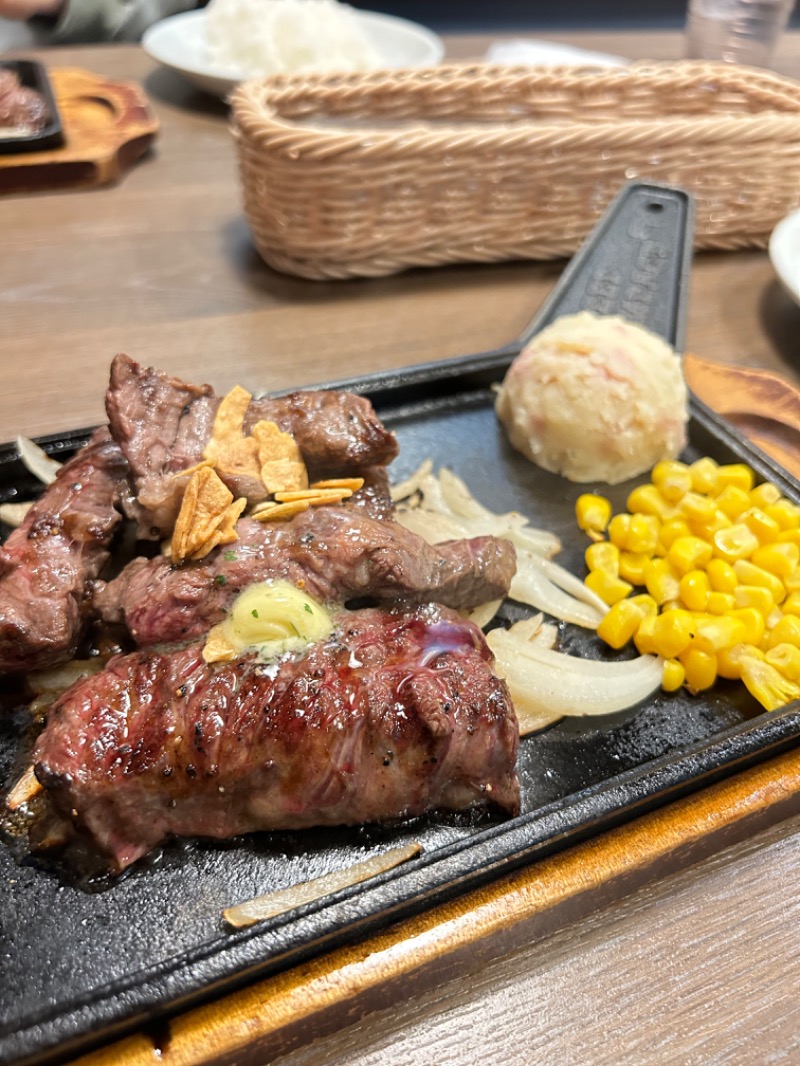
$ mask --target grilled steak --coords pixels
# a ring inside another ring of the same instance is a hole
[[[352,509],[327,506],[307,510],[286,523],[260,523],[251,519],[239,520],[239,540],[226,550],[217,550],[199,562],[174,567],[166,557],[134,559],[115,580],[97,589],[93,605],[105,622],[125,622],[139,646],[186,640],[201,635],[222,619],[236,595],[248,585],[271,578],[283,578],[304,588],[310,595],[325,603],[360,598],[408,603],[437,602],[456,608],[471,607],[506,594],[516,566],[514,547],[508,541],[486,536],[431,546],[395,522],[375,519]]]
[[[433,808],[460,809],[489,802],[512,814],[519,808],[515,763],[519,731],[505,685],[491,673],[492,657],[478,628],[446,610],[430,604],[404,616],[373,609],[342,614],[332,638],[310,647],[305,656],[267,665],[250,658],[211,667],[203,662],[198,645],[165,654],[138,652],[113,658],[105,670],[72,686],[56,704],[34,754],[35,771],[58,808],[87,832],[120,871],[170,835],[226,837],[256,830],[294,829],[415,816]]]
[[[12,532],[0,551],[0,671],[29,670],[48,666],[73,656],[83,624],[82,604],[88,582],[97,576],[107,559],[112,536],[122,516],[117,509],[128,468],[118,446],[112,441],[106,428],[97,430],[88,444],[61,468],[56,479],[33,505],[21,526]]]
[[[48,111],[45,99],[37,90],[22,85],[16,73],[8,69],[0,69],[0,131],[10,128],[22,133],[31,134],[40,133],[47,123]]]
[[[134,496],[126,502],[126,511],[137,520],[140,537],[156,540],[171,530],[179,509],[183,486],[171,475],[199,461],[211,434],[219,399],[209,385],[194,386],[142,365],[120,354],[113,360],[106,405],[111,430],[131,467]],[[398,452],[396,437],[383,426],[367,400],[350,393],[310,389],[279,398],[261,398],[252,400],[245,421],[245,433],[260,419],[272,421],[294,437],[313,477],[351,474],[390,462]]]

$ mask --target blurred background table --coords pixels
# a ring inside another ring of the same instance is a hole
[[[536,879],[506,885],[499,897],[449,908],[343,957],[319,964],[174,1024],[168,1045],[137,1036],[94,1059],[105,1062],[266,1062],[285,1064],[471,1063],[476,1056],[496,1063],[759,1063],[800,1058],[800,906],[793,876],[800,863],[800,820],[794,800],[800,770],[792,759],[740,782],[738,793],[715,793],[677,808],[686,848],[667,843],[658,862],[649,863],[654,835],[668,833],[669,815],[612,838],[611,852],[586,852],[587,870],[609,860],[613,889],[588,879],[570,907],[535,908]],[[191,379],[268,391],[473,352],[504,344],[522,329],[556,280],[564,264],[523,263],[445,268],[377,280],[317,284],[275,274],[258,260],[242,217],[226,108],[155,65],[135,46],[97,46],[40,52],[48,65],[77,67],[143,83],[162,125],[155,150],[116,187],[87,192],[0,197],[0,439],[97,423],[110,358],[119,350]],[[687,348],[720,365],[762,367],[800,384],[800,311],[781,290],[763,251],[697,255],[692,282]],[[631,58],[676,58],[682,50],[680,33],[540,34]],[[776,64],[780,71],[800,78],[800,32],[783,40]],[[453,37],[446,41],[451,58],[482,57],[491,37]],[[329,1007],[301,1026],[285,1023],[292,1010],[303,1019],[304,986]],[[485,923],[480,952],[452,950],[468,941],[472,920]],[[573,882],[579,883],[582,853],[571,856]],[[731,798],[736,817],[719,814]]]

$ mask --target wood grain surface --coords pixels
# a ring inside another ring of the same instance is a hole
[[[342,957],[330,957],[173,1021],[168,1041],[163,1030],[143,1034],[93,1057],[95,1062],[160,1063],[404,1064],[543,1063],[758,1063],[800,1061],[796,991],[800,976],[800,925],[794,872],[800,862],[800,823],[793,807],[800,770],[793,758],[736,781],[735,795],[704,794],[660,813],[658,825],[634,823],[564,857],[521,881],[495,886],[495,894],[424,915],[412,929],[398,928]],[[110,358],[118,349],[191,378],[260,390],[291,386],[488,349],[519,334],[555,282],[563,264],[520,263],[417,271],[378,281],[320,284],[277,275],[260,263],[243,222],[226,108],[150,62],[136,46],[107,46],[38,53],[53,68],[78,66],[115,79],[142,81],[162,129],[153,151],[116,187],[80,192],[23,194],[0,200],[0,438],[97,423]],[[765,369],[800,384],[800,310],[779,287],[765,253],[745,252],[698,255],[693,266],[687,347],[713,365]],[[682,52],[679,34],[560,34],[565,41],[633,57],[674,58]],[[781,42],[779,69],[800,76],[800,33]],[[449,56],[463,58],[483,55],[487,38],[448,40]],[[712,397],[722,403],[731,386],[711,383]],[[553,906],[569,896],[576,906]]]

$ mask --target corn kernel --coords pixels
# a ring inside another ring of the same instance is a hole
[[[731,527],[732,522],[721,510],[717,509],[711,519],[706,522],[702,522],[698,520],[690,520],[690,525],[692,534],[712,543],[715,534],[719,531]]]
[[[579,528],[591,534],[601,534],[605,532],[612,515],[612,506],[610,501],[601,495],[585,493],[580,495],[576,502],[576,517]]]
[[[800,562],[800,547],[795,544],[778,542],[765,545],[756,550],[751,557],[751,562],[759,566],[780,578],[784,578],[790,575],[797,567]]]
[[[748,558],[760,546],[757,536],[742,522],[716,532],[713,537],[714,552],[716,556],[730,563],[734,563],[736,560]]]
[[[713,459],[706,457],[696,461],[689,466],[692,483],[692,487],[695,492],[713,495],[718,491],[718,465]]]
[[[670,516],[672,512],[672,506],[661,494],[656,486],[651,483],[634,488],[627,498],[627,507],[629,512],[653,516],[663,520]]]
[[[652,554],[658,544],[658,539],[661,523],[655,516],[638,513],[632,514],[626,542],[626,549],[631,552],[638,553]]]
[[[771,591],[763,586],[738,585],[733,592],[734,601],[736,608],[753,608],[765,619],[776,606]]]
[[[613,516],[608,525],[608,534],[609,540],[621,550],[626,549],[628,531],[632,515],[622,512]]]
[[[756,609],[751,607],[737,608],[731,612],[731,617],[740,619],[744,625],[744,632],[743,643],[754,646],[758,646],[764,636],[766,629],[766,624],[764,615]]]
[[[732,593],[738,583],[738,579],[732,567],[724,559],[714,558],[707,565],[706,569],[711,589],[716,592]]]
[[[717,470],[717,484],[721,490],[729,486],[733,486],[747,492],[753,488],[754,482],[754,473],[745,463],[720,465]]]
[[[732,615],[718,616],[700,614],[694,616],[694,627],[695,637],[693,646],[705,651],[715,654],[721,650],[743,643],[747,630],[743,620]]]
[[[792,681],[800,681],[800,648],[793,644],[785,643],[776,645],[765,653],[765,660],[785,677]]]
[[[781,606],[783,613],[800,616],[800,591],[794,591],[789,594]]]
[[[749,493],[734,485],[727,485],[715,499],[717,508],[727,515],[729,519],[734,520],[752,507]]]
[[[756,536],[760,544],[767,544],[776,539],[781,530],[776,521],[768,516],[761,508],[751,508],[739,518]]]
[[[610,606],[627,596],[632,590],[632,584],[602,570],[594,570],[589,573],[585,580],[585,585]]]
[[[616,577],[619,571],[619,562],[620,552],[617,546],[607,541],[602,541],[590,545],[585,552],[586,565],[590,571],[600,570]]]
[[[676,691],[683,685],[685,678],[685,669],[682,663],[676,659],[670,659],[665,661],[663,666],[662,685],[663,689],[668,692]]]
[[[769,711],[781,707],[800,696],[800,686],[786,678],[777,669],[764,659],[760,660],[750,655],[741,660],[741,677],[751,694]]]
[[[788,500],[783,498],[774,503],[764,507],[765,513],[776,522],[782,531],[797,530],[800,526],[800,507]]]
[[[664,658],[675,658],[687,649],[692,641],[695,623],[691,614],[686,610],[677,609],[661,614],[655,618],[652,630],[652,636],[655,653]]]
[[[734,571],[741,584],[761,586],[769,589],[776,605],[782,603],[786,596],[786,590],[782,581],[770,572],[743,559],[733,563]]]
[[[735,599],[733,594],[716,591],[711,591],[708,596],[706,603],[705,609],[709,614],[722,615],[734,610],[736,606]]]
[[[651,595],[645,593],[641,593],[629,598],[629,602],[640,608],[644,616],[650,614],[654,615],[658,613],[658,605]]]
[[[718,677],[724,678],[730,680],[741,680],[741,659],[739,653],[740,645],[733,646],[735,647],[722,649],[716,653],[717,667],[717,671]]]
[[[780,490],[770,482],[765,482],[750,490],[751,505],[762,509],[768,505],[776,503],[781,497]]]
[[[701,495],[695,492],[689,492],[681,500],[679,509],[681,513],[685,515],[690,525],[697,523],[705,524],[709,523],[714,519],[717,509],[715,501],[706,496]]]
[[[662,605],[671,600],[678,600],[680,593],[679,579],[666,559],[653,558],[645,568],[645,587],[656,603]]]
[[[655,621],[661,616],[648,614],[642,620],[633,638],[636,647],[640,654],[656,654],[656,647],[654,634]]]
[[[665,460],[656,464],[651,473],[652,482],[656,485],[664,499],[673,504],[678,502],[685,493],[691,490],[692,486],[691,473],[686,465],[678,461]]]
[[[798,568],[782,580],[787,593],[791,593],[800,591],[800,568]]]
[[[785,643],[800,647],[800,617],[791,614],[782,616],[780,620],[766,635],[767,649]]]
[[[680,658],[685,670],[685,681],[687,686],[692,693],[696,693],[712,687],[717,677],[717,663],[716,656],[712,653],[691,647]]]
[[[645,569],[650,560],[649,554],[623,551],[619,555],[619,576],[633,585],[644,585],[644,581]]]
[[[612,606],[598,625],[597,630],[598,636],[614,649],[620,649],[631,640],[639,627],[645,615],[644,608],[636,604],[630,599],[621,599]]]
[[[680,590],[680,599],[689,610],[696,611],[706,611],[710,591],[710,584],[708,576],[704,570],[695,569],[689,571],[680,578],[679,586]]]
[[[684,517],[680,516],[676,516],[665,521],[662,525],[659,532],[659,545],[665,552],[668,551],[674,541],[679,537],[693,535],[688,523]]]
[[[702,568],[710,561],[713,551],[711,544],[698,537],[678,537],[671,546],[667,554],[667,559],[680,576],[691,569]],[[721,531],[720,535],[726,531]]]
[[[783,529],[775,540],[779,543],[792,543],[800,546],[800,529]]]

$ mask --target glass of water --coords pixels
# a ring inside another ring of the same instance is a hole
[[[686,34],[686,56],[691,59],[719,60],[753,66],[769,67],[778,41],[788,21],[796,0],[689,0]]]

